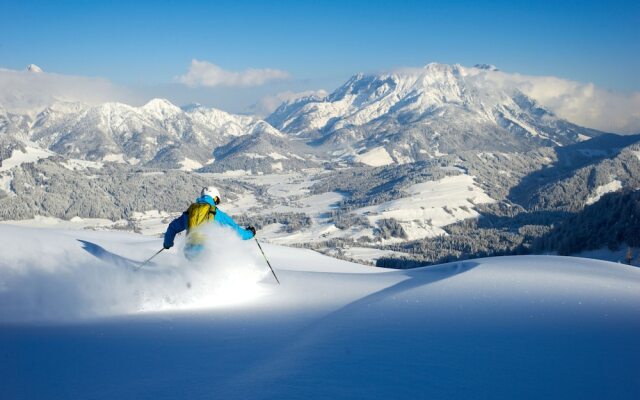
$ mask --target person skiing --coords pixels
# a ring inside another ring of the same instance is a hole
[[[184,251],[185,256],[190,260],[196,259],[203,252],[206,240],[206,236],[202,229],[205,223],[214,222],[221,226],[228,226],[235,230],[238,235],[245,241],[254,237],[256,233],[255,227],[251,226],[244,228],[240,227],[231,217],[217,207],[221,200],[220,192],[214,186],[209,187],[204,187],[195,202],[180,216],[172,221],[169,225],[164,237],[163,247],[166,249],[173,247],[175,236],[179,233],[185,230],[187,231],[187,239]]]

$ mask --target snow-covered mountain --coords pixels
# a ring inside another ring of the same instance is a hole
[[[120,103],[106,103],[94,106],[77,103],[54,103],[35,116],[10,114],[0,107],[0,132],[4,140],[22,139],[69,158],[96,161],[114,161],[132,164],[140,163],[167,168],[199,168],[211,160],[213,150],[236,136],[249,135],[262,130],[265,123],[248,116],[233,115],[216,109],[199,106],[192,106],[182,109],[163,99],[154,99],[142,106],[134,107]]]
[[[37,73],[43,73],[44,71],[38,65],[34,64],[30,64],[28,65],[27,65],[26,69],[28,72]]]
[[[274,171],[273,164],[247,162],[247,157],[268,158],[281,147],[307,165],[317,165],[317,160],[382,165],[411,162],[467,150],[484,151],[527,151],[543,146],[567,145],[598,136],[600,132],[576,126],[557,117],[515,88],[505,87],[490,75],[497,73],[494,66],[463,67],[458,65],[429,64],[423,68],[376,75],[357,74],[342,86],[324,98],[314,95],[283,103],[265,122],[273,126],[266,129],[266,123],[252,117],[235,115],[195,104],[180,108],[163,99],[154,99],[139,108],[120,103],[105,103],[93,106],[76,103],[55,103],[36,115],[9,116],[0,109],[0,127],[5,133],[14,132],[44,148],[70,158],[94,161],[114,161],[170,168],[198,168],[209,163],[216,148],[216,159],[262,173]],[[277,137],[278,145],[256,145]],[[257,137],[266,131],[277,134]],[[211,166],[208,170],[221,170],[220,166]],[[302,164],[284,162],[288,164],[299,168]],[[289,134],[282,137],[278,131]]]
[[[522,151],[544,146],[566,145],[597,136],[600,132],[574,125],[557,117],[515,88],[504,87],[489,76],[497,70],[491,66],[466,67],[433,63],[419,69],[409,69],[378,75],[358,74],[325,98],[309,97],[285,103],[265,120],[282,131],[308,140],[327,149],[333,154],[347,153],[365,155],[364,162],[372,158],[404,163],[467,150],[492,151]],[[365,156],[373,150],[375,157]]]
[[[217,172],[232,171],[241,171],[265,173],[300,170],[306,168],[317,167],[321,165],[321,161],[314,154],[315,150],[301,141],[292,140],[289,136],[280,132],[264,121],[257,124],[251,134],[234,138],[226,144],[217,148],[214,152],[215,161],[204,168],[203,171]]]
[[[203,165],[210,159],[212,150],[230,137],[245,134],[250,134],[256,123],[252,118],[232,115],[219,110],[200,107],[192,108],[186,111],[163,99],[155,99],[140,107],[133,107],[119,103],[107,103],[96,106],[86,106],[78,104],[57,104],[48,108],[38,115],[30,130],[30,139],[42,146],[68,157],[96,161],[121,161],[133,164],[144,163],[167,167],[176,167],[182,164]]]

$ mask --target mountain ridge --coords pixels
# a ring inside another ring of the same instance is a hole
[[[280,142],[286,147],[302,150],[295,155],[304,159],[309,154],[322,161],[355,164],[379,165],[392,163],[403,164],[468,150],[509,152],[568,145],[601,135],[600,131],[581,127],[559,118],[516,88],[505,88],[495,82],[496,67],[490,65],[464,66],[432,63],[421,68],[405,69],[377,74],[356,74],[327,96],[312,95],[284,102],[264,120],[194,104],[179,107],[165,99],[153,99],[138,107],[116,102],[87,105],[80,103],[55,102],[34,116],[24,115],[19,122],[15,114],[0,113],[0,130],[36,144],[66,157],[94,161],[119,160],[126,163],[168,168],[181,168],[185,164],[205,166],[212,161],[214,153],[233,140],[239,150],[250,146],[256,141],[250,136],[261,133],[268,123],[272,132],[282,135]],[[267,165],[243,164],[255,172],[273,172]],[[244,155],[227,153],[226,160]]]
[[[33,117],[25,116],[17,127],[15,116],[0,107],[0,133],[30,141],[66,157],[94,161],[106,161],[115,157],[129,164],[147,163],[151,166],[178,168],[181,162],[189,157],[204,165],[210,159],[213,149],[235,136],[251,134],[260,121],[251,117],[235,115],[212,108],[196,107],[184,110],[165,99],[153,99],[138,108],[119,102],[109,102],[96,105],[88,105],[81,103],[55,102]],[[169,152],[173,156],[164,158]]]
[[[284,104],[265,119],[283,132],[307,139],[319,147],[327,146],[330,152],[347,146],[352,154],[362,153],[383,145],[396,162],[410,162],[462,150],[526,151],[539,146],[566,145],[600,135],[599,131],[581,127],[561,119],[515,88],[506,89],[495,83],[490,76],[497,69],[486,67],[470,67],[432,63],[418,69],[405,69],[383,74],[356,74],[340,87],[324,98],[303,98]]]

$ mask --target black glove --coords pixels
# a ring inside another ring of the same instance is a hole
[[[245,229],[252,232],[254,237],[256,235],[256,231],[255,227],[251,226],[247,226]]]
[[[171,245],[163,244],[164,249],[169,249],[174,245]]]

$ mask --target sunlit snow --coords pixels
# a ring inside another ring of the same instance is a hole
[[[322,256],[309,250],[263,245],[281,283],[276,284],[253,241],[243,242],[224,232],[217,232],[209,256],[199,263],[189,263],[181,257],[180,243],[137,271],[135,260],[144,260],[161,246],[161,240],[128,233],[33,229],[0,225],[0,236],[5,250],[0,253],[0,364],[2,398],[139,398],[142,393],[161,393],[172,398],[402,398],[521,398],[634,398],[639,389],[635,373],[640,350],[636,343],[640,328],[640,270],[630,266],[579,258],[544,256],[519,256],[470,260],[404,271],[363,266]]]

